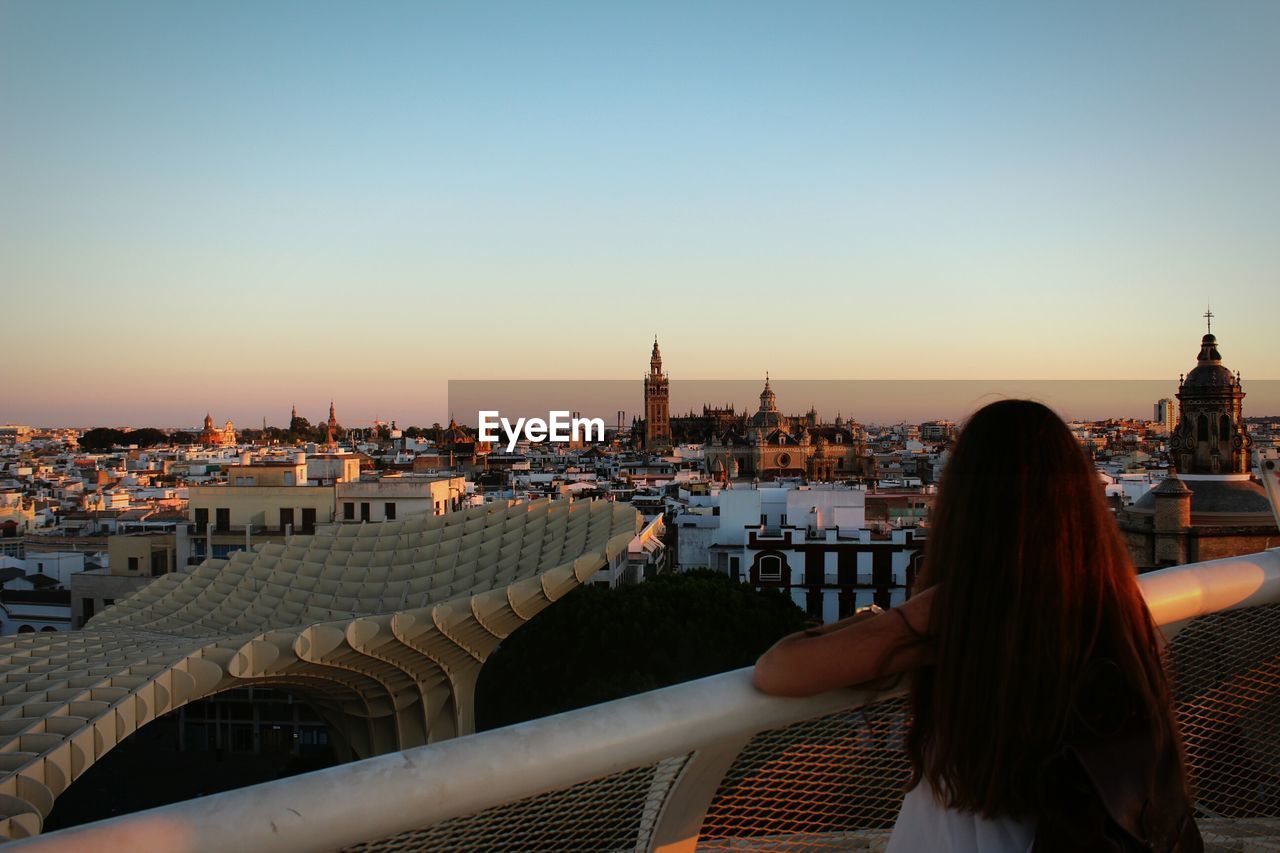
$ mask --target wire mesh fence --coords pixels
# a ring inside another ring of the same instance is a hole
[[[791,847],[849,847],[845,832],[891,828],[902,800],[902,787],[911,774],[902,746],[907,716],[905,699],[891,697],[860,708],[761,733],[749,742],[727,773],[705,815],[699,845],[702,850],[737,848],[748,838],[760,842],[786,840]]]
[[[561,853],[565,851],[645,851],[671,787],[688,759],[680,756],[496,807],[419,830],[348,848],[351,853],[393,853],[397,851],[506,851],[510,853]]]
[[[698,847],[703,850],[831,849],[882,848],[899,809],[910,770],[902,746],[909,715],[904,697],[892,694],[869,705],[759,733],[743,748],[719,784],[704,817]],[[1280,831],[1280,726],[1280,603],[1197,618],[1170,643],[1175,700],[1201,819],[1214,828],[1209,849],[1240,849],[1233,827],[1248,828],[1256,844],[1259,832]],[[665,802],[689,757],[680,756],[354,848],[361,851],[458,850],[549,851],[646,850]]]
[[[1169,645],[1175,676],[1174,695],[1197,803],[1203,816],[1226,818],[1280,818],[1280,603],[1215,614],[1194,620]]]

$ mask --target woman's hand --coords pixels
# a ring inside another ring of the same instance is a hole
[[[815,695],[834,689],[864,683],[883,676],[901,673],[931,663],[933,651],[927,636],[930,606],[936,587],[930,587],[893,610],[873,615],[858,614],[827,626],[795,633],[780,640],[760,657],[753,672],[753,685],[768,694],[797,697]]]

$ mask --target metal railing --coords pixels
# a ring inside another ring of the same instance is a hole
[[[546,718],[18,841],[16,846],[48,851],[395,850],[561,850],[826,849],[860,846],[892,825],[908,772],[900,743],[907,712],[899,689],[846,689],[802,700],[765,696],[752,688],[748,668]],[[1139,578],[1150,608],[1170,639],[1175,695],[1202,824],[1211,849],[1241,849],[1225,840],[1237,825],[1243,833],[1280,835],[1280,754],[1280,549],[1258,554],[1166,569]]]

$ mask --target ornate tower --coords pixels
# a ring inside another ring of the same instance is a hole
[[[337,444],[337,438],[339,426],[336,418],[334,404],[331,399],[329,415],[326,425],[326,442],[331,445]]]
[[[1177,396],[1179,403],[1178,425],[1170,440],[1172,458],[1180,473],[1192,475],[1249,474],[1251,440],[1246,431],[1242,416],[1243,393],[1239,374],[1234,375],[1222,363],[1215,336],[1211,332],[1212,312],[1206,311],[1205,317],[1209,324],[1207,333],[1203,336],[1197,366],[1181,379]]]
[[[644,386],[645,420],[645,447],[650,448],[670,446],[671,442],[669,403],[669,379],[662,369],[662,360],[657,339],[655,336],[651,357],[649,374],[645,377]]]

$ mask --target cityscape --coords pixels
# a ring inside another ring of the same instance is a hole
[[[0,841],[39,851],[529,851],[889,849],[911,793],[929,776],[908,754],[936,661],[795,695],[761,687],[760,666],[775,649],[898,615],[911,643],[936,641],[907,615],[937,592],[936,565],[1021,540],[1020,519],[1065,516],[1072,485],[1054,477],[1039,431],[1006,429],[967,470],[962,435],[991,402],[1027,399],[1048,408],[1075,465],[1103,534],[1055,548],[1101,554],[1114,533],[1127,589],[1152,636],[1194,822],[1207,851],[1280,847],[1280,243],[1276,243],[1280,5],[1179,1],[1168,7],[883,8],[830,2],[623,6],[579,4],[99,4],[1,2],[0,315],[7,321],[0,402]],[[980,520],[986,538],[969,550],[947,547],[948,483],[978,483],[1009,459],[1034,501],[1001,490]],[[1070,700],[1138,718],[1083,675]],[[972,667],[999,673],[1041,625]],[[980,574],[979,600],[1022,589]],[[1060,701],[1063,730],[1097,721]],[[984,600],[959,636],[987,626]],[[1106,831],[1143,832],[1108,812]],[[1118,747],[1109,761],[1143,764]]]

